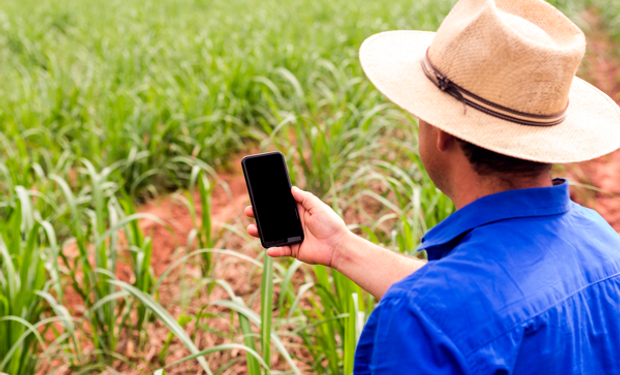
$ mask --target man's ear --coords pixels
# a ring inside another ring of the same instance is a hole
[[[456,138],[452,135],[436,127],[437,133],[437,141],[436,146],[439,151],[443,152],[447,152],[451,151],[453,147],[457,146]]]

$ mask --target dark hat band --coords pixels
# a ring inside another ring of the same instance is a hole
[[[550,115],[541,115],[531,114],[514,110],[500,105],[480,97],[461,87],[450,80],[433,66],[429,58],[427,49],[424,59],[421,62],[422,68],[427,77],[441,90],[445,92],[464,104],[465,110],[467,105],[492,116],[523,125],[538,126],[551,126],[559,124],[565,120],[568,107],[568,102],[566,107],[563,111]]]

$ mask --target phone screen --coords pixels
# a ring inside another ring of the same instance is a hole
[[[291,192],[291,187],[283,155],[279,152],[271,153],[255,155],[244,158],[243,163],[244,172],[254,211],[260,236],[264,247],[268,247],[301,242],[304,238],[295,202]]]

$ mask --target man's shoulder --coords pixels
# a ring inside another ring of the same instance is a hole
[[[558,304],[583,288],[620,272],[620,238],[596,212],[575,204],[567,214],[552,219],[536,218],[513,219],[489,224],[476,228],[463,236],[459,243],[443,258],[429,263],[413,274],[393,285],[383,298],[403,298],[430,317],[460,345],[470,346],[472,327],[486,327],[483,335],[488,339],[507,331],[512,327]]]
[[[442,245],[451,247],[441,259],[431,261],[419,270],[392,286],[387,295],[407,295],[420,302],[432,296],[450,296],[454,302],[471,297],[469,293],[478,294],[481,289],[493,288],[487,296],[492,297],[502,290],[510,289],[512,285],[518,284],[537,291],[536,285],[554,277],[559,281],[581,276],[589,276],[588,283],[620,270],[620,235],[594,210],[573,203],[568,213],[551,217],[524,217],[490,223],[473,229],[465,234],[454,244]]]
[[[572,215],[570,216],[576,217],[583,222],[590,222],[596,224],[601,229],[612,232],[617,235],[617,233],[601,215],[600,213],[593,209],[585,207],[571,200],[571,208],[568,213]]]

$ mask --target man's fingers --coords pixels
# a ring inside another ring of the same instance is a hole
[[[304,209],[308,211],[311,211],[316,208],[325,205],[320,199],[310,192],[304,191],[294,186],[291,191],[292,191],[293,196],[297,202],[301,204]]]
[[[252,218],[256,217],[254,215],[253,207],[251,206],[247,206],[244,211],[245,215],[251,218]]]
[[[246,229],[247,229],[248,234],[249,234],[254,237],[259,237],[259,235],[257,227],[255,224],[249,224]]]
[[[272,257],[288,257],[292,256],[292,250],[290,246],[285,246],[281,247],[274,247],[267,249],[267,255],[271,256]]]

